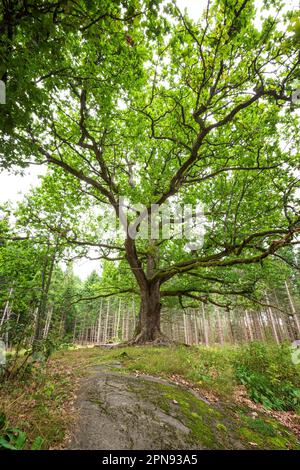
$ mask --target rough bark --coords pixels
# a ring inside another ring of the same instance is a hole
[[[160,291],[160,287],[158,283],[153,285],[149,284],[145,289],[141,289],[141,302],[138,322],[136,328],[134,336],[130,343],[133,344],[141,344],[153,342],[159,344],[170,344],[171,340],[167,336],[162,333],[160,325],[161,312]]]
[[[148,255],[147,262],[147,271],[145,274],[137,255],[135,245],[133,240],[128,237],[125,243],[126,255],[127,260],[138,283],[140,290],[140,312],[133,339],[129,341],[129,344],[142,344],[152,342],[159,344],[170,344],[171,340],[161,332],[160,324],[161,312],[161,306],[160,283],[159,281],[152,282],[149,280],[155,271],[157,264],[157,259],[153,253]]]

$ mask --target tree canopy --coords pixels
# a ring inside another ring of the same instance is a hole
[[[35,196],[34,205],[41,226],[59,242],[72,247],[98,249],[100,259],[114,263],[110,273],[117,271],[117,279],[111,292],[134,292],[140,295],[140,319],[135,342],[161,339],[159,319],[161,304],[166,298],[179,298],[182,305],[184,301],[210,302],[229,307],[230,300],[241,296],[255,300],[257,284],[272,260],[296,265],[292,249],[299,241],[299,112],[293,94],[300,64],[298,25],[295,12],[284,12],[282,2],[275,0],[262,2],[263,21],[257,26],[258,13],[252,0],[216,0],[208,3],[199,21],[192,19],[172,2],[149,1],[115,2],[39,2],[35,8],[24,2],[9,2],[1,18],[1,45],[7,52],[3,75],[7,86],[8,103],[1,108],[1,151],[3,167],[43,164],[49,168],[39,196]],[[199,204],[203,204],[205,233],[203,244],[188,250],[186,237],[163,237],[133,238],[126,229],[123,237],[110,229],[110,220],[104,209],[110,206],[122,225],[124,217],[139,231],[143,220],[150,218],[153,206]],[[43,221],[41,205],[47,206],[51,213]],[[125,203],[127,210],[120,209],[120,197]],[[134,206],[142,203],[143,209],[137,213]]]

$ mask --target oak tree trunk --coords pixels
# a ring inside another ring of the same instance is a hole
[[[147,258],[147,269],[145,273],[138,258],[134,241],[129,237],[125,240],[126,257],[128,262],[136,279],[140,289],[140,308],[139,317],[133,338],[129,343],[132,344],[142,344],[152,342],[163,344],[172,343],[161,331],[160,326],[161,308],[160,281],[150,281],[156,269],[158,260],[154,253],[149,254]],[[154,242],[150,241],[152,248]]]

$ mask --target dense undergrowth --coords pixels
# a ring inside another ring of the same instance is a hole
[[[253,343],[239,354],[234,366],[236,377],[239,382],[246,386],[251,399],[262,404],[267,408],[278,410],[291,410],[300,411],[300,368],[291,361],[291,349],[286,343],[279,347],[275,346],[266,347],[263,343]]]
[[[233,402],[235,389],[242,384],[246,388],[249,398],[268,409],[279,410],[291,410],[300,413],[300,366],[292,363],[290,346],[286,344],[279,346],[273,344],[251,343],[250,345],[237,347],[230,346],[206,347],[133,347],[105,350],[99,348],[62,350],[54,354],[47,364],[35,364],[28,367],[21,379],[16,378],[1,383],[0,389],[1,411],[0,447],[31,448],[50,448],[59,446],[62,441],[74,414],[72,406],[79,376],[85,373],[90,366],[101,363],[122,363],[121,373],[133,372],[137,374],[150,374],[188,382],[204,392],[211,393],[224,402]]]

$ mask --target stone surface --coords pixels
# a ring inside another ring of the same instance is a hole
[[[82,382],[76,405],[78,412],[76,422],[71,432],[72,438],[67,449],[135,450],[142,449],[146,450],[225,449],[277,448],[298,447],[297,441],[283,428],[273,428],[271,424],[259,424],[260,433],[253,427],[252,418],[248,421],[247,410],[233,410],[220,405],[212,405],[200,397],[197,393],[162,379],[144,375],[140,376],[124,374],[120,364],[94,366],[91,372]],[[261,428],[266,435],[261,435]]]

